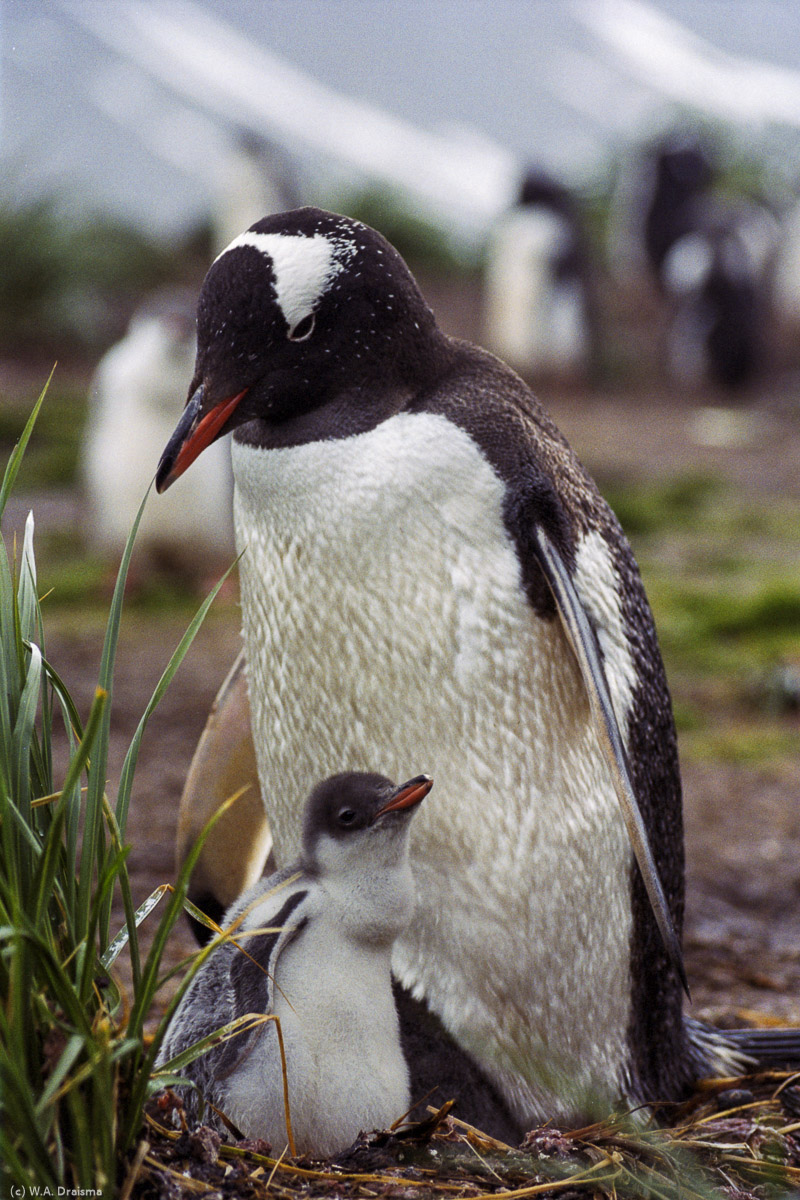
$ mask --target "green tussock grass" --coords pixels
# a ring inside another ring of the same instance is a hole
[[[163,983],[160,964],[166,940],[183,907],[191,857],[175,888],[161,887],[135,911],[127,868],[125,833],[132,785],[144,729],[196,634],[215,593],[202,604],[170,659],[132,738],[116,788],[108,788],[107,772],[115,662],[125,584],[136,525],[126,546],[110,605],[94,700],[84,720],[47,652],[44,610],[34,548],[34,520],[30,516],[22,542],[0,545],[0,1024],[0,1168],[4,1196],[13,1188],[95,1189],[111,1197],[139,1134],[145,1100],[160,1083],[152,1077],[153,1065],[173,1002],[151,1039],[144,1034],[145,1020]],[[22,459],[44,398],[43,392],[8,462],[0,489],[0,515],[20,474]],[[133,984],[125,996],[115,978],[115,962],[122,952],[128,956]],[[146,956],[140,944],[139,926],[155,909],[160,915]],[[117,897],[126,916],[122,930],[111,928],[112,906]],[[66,746],[67,767],[57,768],[57,745]]]
[[[800,658],[800,503],[789,497],[765,497],[762,503],[718,476],[691,474],[656,483],[608,480],[602,489],[631,540],[652,607],[672,694],[683,751],[693,758],[761,765],[785,759],[796,745],[797,715],[776,703],[768,680],[784,665]]]

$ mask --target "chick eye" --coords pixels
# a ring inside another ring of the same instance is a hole
[[[351,827],[355,823],[357,814],[353,809],[348,808],[344,808],[338,812],[338,820],[339,824],[345,827]]]
[[[295,324],[288,332],[288,336],[289,340],[299,342],[307,340],[311,335],[315,326],[315,314],[312,312]]]

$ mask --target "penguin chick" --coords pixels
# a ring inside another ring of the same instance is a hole
[[[232,936],[215,950],[197,974],[170,1023],[158,1060],[161,1066],[215,1030],[248,1013],[271,1014],[279,1019],[285,1049],[290,1120],[297,1151],[307,1155],[328,1156],[349,1146],[360,1131],[388,1125],[410,1108],[409,1072],[402,1051],[391,981],[391,950],[397,935],[409,924],[414,906],[414,885],[408,858],[410,819],[433,784],[424,774],[397,787],[379,774],[352,773],[335,776],[315,787],[306,805],[300,858],[290,867],[256,883],[227,912],[224,924]],[[269,1021],[208,1051],[183,1070],[214,1108],[222,1111],[248,1138],[265,1138],[276,1148],[288,1143],[282,1068],[276,1023]],[[188,1111],[197,1114],[197,1091],[182,1088]],[[222,1128],[216,1112],[211,1122]]]

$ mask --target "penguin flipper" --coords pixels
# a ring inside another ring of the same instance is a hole
[[[609,687],[593,627],[575,587],[566,564],[543,527],[537,524],[534,535],[537,557],[554,598],[561,621],[580,667],[599,741],[610,772],[634,853],[664,945],[687,995],[689,991],[681,947],[665,896],[631,779],[622,737],[611,700]]]
[[[273,1012],[274,1004],[275,970],[280,955],[287,945],[297,937],[307,922],[307,918],[296,912],[308,894],[304,888],[290,893],[278,911],[267,918],[267,929],[251,936],[247,930],[234,934],[233,955],[230,962],[229,978],[233,1001],[233,1018],[238,1018],[250,1013],[269,1015]],[[235,1047],[235,1052],[225,1064],[222,1073],[227,1074],[234,1070],[253,1044],[253,1036],[256,1030],[228,1044]],[[251,908],[260,901],[262,894],[276,884],[274,878],[264,880],[263,888],[258,885],[248,894]],[[261,912],[259,913],[259,927],[264,928]]]
[[[290,891],[279,910],[265,921],[269,930],[247,938],[241,928],[241,919],[273,889],[291,883],[291,874],[287,870],[262,881],[251,889],[227,915],[225,923],[232,935],[214,950],[200,968],[171,1020],[157,1058],[157,1065],[162,1066],[197,1043],[249,1013],[270,1014],[273,1006],[275,964],[282,950],[299,931],[305,921],[288,923],[290,917],[308,894],[304,889]],[[182,1068],[180,1073],[195,1084],[206,1101],[225,1110],[227,1080],[254,1046],[257,1028],[250,1028],[213,1045]],[[202,1112],[195,1088],[179,1088],[188,1115],[199,1118]],[[212,1109],[203,1116],[210,1124],[223,1131]],[[259,912],[259,928],[263,927]]]
[[[722,1029],[709,1025],[705,1022],[686,1017],[685,1025],[697,1077],[721,1077],[748,1074],[761,1069],[795,1071],[800,1067],[800,1027],[767,1027]]]

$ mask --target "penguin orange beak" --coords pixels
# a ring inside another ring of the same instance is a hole
[[[419,804],[429,792],[433,785],[433,779],[425,775],[420,775],[405,783],[398,788],[387,803],[375,814],[375,820],[390,812],[409,809]]]
[[[248,390],[244,390],[215,404],[209,411],[203,415],[204,387],[201,383],[187,403],[182,415],[159,461],[155,479],[157,493],[165,491],[218,436],[231,415]]]

